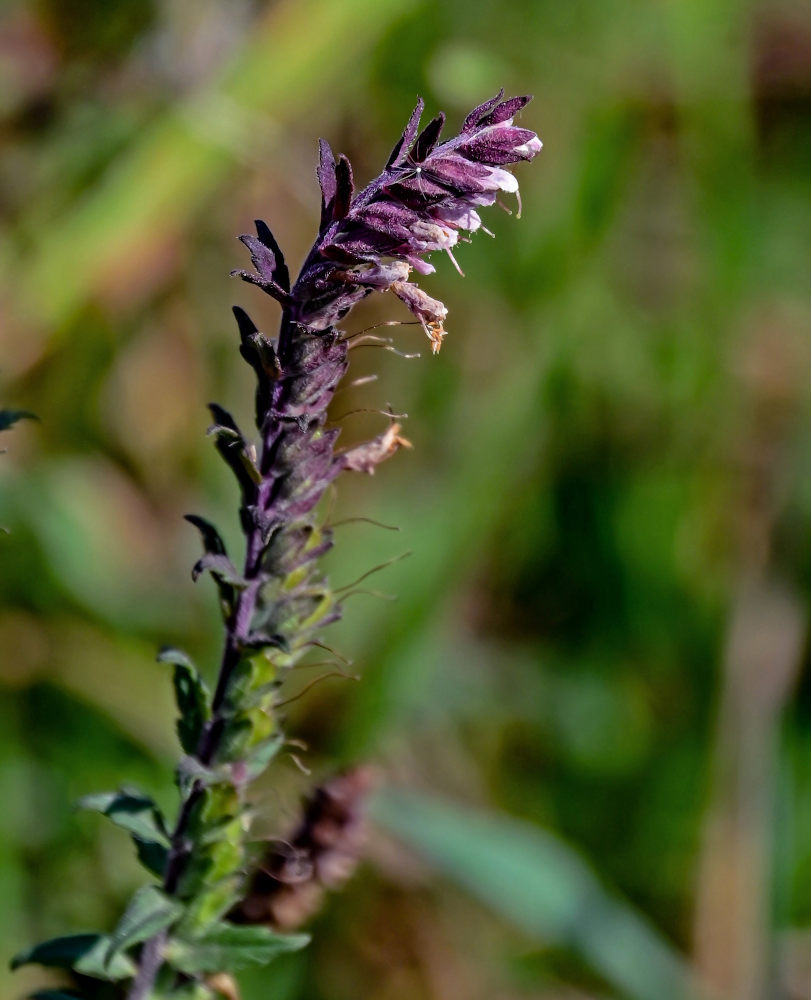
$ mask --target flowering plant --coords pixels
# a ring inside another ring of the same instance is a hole
[[[136,892],[112,934],[80,934],[45,942],[16,957],[15,965],[33,962],[72,970],[73,988],[37,993],[40,1000],[86,997],[119,995],[131,1000],[207,1000],[238,995],[231,973],[247,963],[266,963],[276,954],[306,945],[307,936],[279,932],[311,908],[291,886],[306,883],[312,891],[337,881],[356,852],[357,817],[369,774],[359,769],[328,782],[315,794],[291,843],[294,858],[273,851],[258,869],[248,850],[249,788],[284,744],[279,691],[285,677],[342,610],[318,565],[332,545],[331,531],[314,512],[328,486],[343,470],[369,472],[407,443],[395,422],[377,438],[349,449],[337,449],[338,430],[328,426],[327,411],[338,384],[348,370],[349,339],[337,326],[354,304],[373,291],[394,292],[420,321],[436,353],[445,335],[446,307],[409,280],[412,271],[431,273],[426,254],[443,249],[451,258],[462,233],[483,229],[478,209],[494,204],[500,191],[518,194],[517,180],[504,166],[534,157],[542,146],[534,132],[512,124],[529,97],[504,100],[502,92],[468,114],[458,135],[440,144],[443,114],[419,131],[423,102],[419,101],[380,176],[355,195],[350,164],[321,141],[318,174],[322,195],[320,231],[294,285],[275,237],[263,222],[256,223],[256,236],[242,236],[255,270],[234,272],[278,301],[283,309],[278,338],[267,338],[242,309],[235,308],[242,356],[255,372],[257,448],[223,407],[212,405],[215,446],[239,483],[245,552],[241,570],[231,559],[216,527],[199,515],[187,518],[200,532],[204,552],[193,569],[194,578],[208,572],[218,588],[225,631],[220,666],[213,693],[189,658],[179,649],[164,649],[158,658],[173,667],[182,757],[176,772],[181,801],[177,819],[169,824],[149,797],[130,788],[85,798],[83,806],[100,812],[131,833],[139,858],[156,880]]]

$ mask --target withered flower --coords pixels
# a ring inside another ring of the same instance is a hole
[[[305,804],[301,821],[287,840],[271,842],[250,883],[246,896],[229,915],[229,919],[238,924],[265,923],[280,929],[292,929],[310,918],[319,906],[325,890],[339,888],[352,873],[357,864],[366,834],[364,809],[367,797],[375,782],[375,773],[369,766],[358,766],[334,777],[316,789]]]

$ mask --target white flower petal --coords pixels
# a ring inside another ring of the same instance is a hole
[[[495,187],[509,193],[515,193],[518,189],[518,182],[515,176],[508,171],[498,167],[494,167],[491,171],[489,179]]]

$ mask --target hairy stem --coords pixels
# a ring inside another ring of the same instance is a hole
[[[167,931],[161,931],[146,942],[142,949],[138,970],[128,994],[128,1000],[148,1000],[153,991],[157,974],[162,964],[162,951],[167,938]]]

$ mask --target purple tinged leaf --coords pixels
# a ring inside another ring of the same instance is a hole
[[[226,583],[233,587],[243,589],[247,586],[247,582],[241,576],[232,562],[225,554],[208,553],[199,559],[192,569],[192,578],[195,582],[203,572],[208,571],[219,581]]]
[[[236,276],[263,289],[268,294],[285,304],[290,301],[289,291],[277,282],[275,275],[277,267],[277,259],[274,250],[261,239],[248,234],[243,234],[238,237],[248,249],[251,255],[251,259],[257,273],[255,274],[242,269],[237,269],[231,272],[231,276]],[[289,278],[286,266],[282,263],[280,275],[289,287]],[[275,246],[275,241],[265,225],[261,234],[269,238]]]
[[[395,145],[386,164],[387,170],[400,165],[405,159],[413,144],[418,130],[421,117],[424,107],[424,100],[420,97],[399,140]]]
[[[290,285],[289,271],[285,263],[283,254],[270,229],[263,220],[255,220],[257,235],[262,244],[269,249],[273,256],[275,276],[276,281],[285,291],[289,291]]]
[[[245,310],[238,306],[233,306],[232,311],[238,325],[241,342],[244,343],[250,342],[251,337],[258,332],[258,328]]]
[[[252,502],[256,492],[256,484],[261,477],[259,471],[256,467],[252,451],[233,418],[225,409],[216,404],[208,404],[215,422],[208,433],[216,436],[216,449],[237,478],[246,504]]]
[[[211,432],[224,428],[230,431],[234,432],[234,437],[244,441],[243,436],[236,422],[230,413],[218,404],[212,402],[208,407],[215,421],[215,425],[211,430]]]
[[[501,100],[504,94],[503,87],[494,97],[473,109],[465,118],[460,133],[465,134],[474,131],[478,126],[481,119],[497,105]]]
[[[336,165],[333,152],[328,142],[322,138],[319,142],[319,164],[317,170],[317,175],[322,194],[321,220],[320,231],[323,231],[332,219],[333,207],[337,188],[336,179]]]
[[[343,219],[348,213],[354,188],[351,164],[345,156],[341,155],[337,163],[335,171],[336,183],[336,190],[333,207],[333,219],[337,221]]]
[[[259,379],[276,378],[279,373],[274,345],[258,329],[247,313],[241,307],[233,306],[232,310],[238,325],[240,337],[240,352],[245,360],[253,367]]]
[[[255,324],[244,310],[235,306],[233,312],[238,325],[240,338],[240,353],[243,358],[253,369],[257,379],[256,396],[256,413],[257,423],[261,424],[264,414],[268,408],[272,384],[280,375],[279,364],[274,344],[259,331]]]
[[[274,276],[276,261],[272,250],[259,239],[249,234],[242,234],[237,238],[246,246],[250,253],[252,262],[260,277],[266,281],[275,281]]]
[[[511,118],[532,100],[531,95],[525,95],[512,98],[505,101],[498,105],[493,112],[480,121],[480,127],[486,127],[498,124]]]
[[[444,113],[440,113],[426,126],[417,139],[412,152],[411,157],[415,162],[420,163],[425,160],[435,146],[445,122],[445,117]]]

